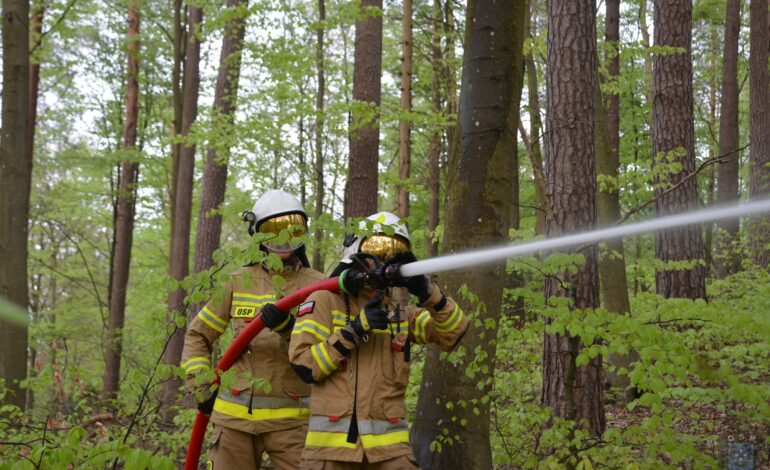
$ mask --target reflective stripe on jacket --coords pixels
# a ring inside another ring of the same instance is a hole
[[[367,462],[379,462],[412,454],[409,442],[404,397],[409,375],[409,363],[405,361],[403,349],[408,348],[411,343],[435,343],[444,350],[451,350],[467,327],[467,319],[458,305],[450,298],[445,298],[437,287],[422,308],[410,306],[391,312],[386,329],[369,331],[369,340],[356,346],[343,337],[341,331],[361,310],[367,302],[371,292],[364,291],[355,298],[349,298],[350,314],[346,312],[344,295],[327,292],[315,292],[306,300],[313,305],[298,316],[292,333],[289,353],[292,364],[311,373],[314,381],[310,408],[311,412],[309,430],[303,455],[304,459],[362,462],[365,455]],[[358,396],[355,405],[359,437],[353,443],[347,442],[354,406],[354,396]],[[395,310],[387,298],[384,304],[387,311]]]
[[[308,402],[310,387],[298,378],[288,363],[288,342],[291,330],[278,328],[279,333],[264,329],[249,345],[246,352],[235,362],[232,368],[238,378],[228,388],[220,390],[211,419],[214,424],[254,434],[282,430],[304,425],[309,415]],[[323,274],[296,264],[287,266],[281,271],[267,271],[260,265],[245,267],[232,274],[224,285],[201,310],[191,323],[186,333],[181,365],[187,374],[187,387],[192,390],[204,388],[195,384],[195,375],[211,369],[210,357],[216,341],[230,325],[234,338],[258,315],[265,304],[274,302],[283,295],[323,279]],[[253,386],[250,377],[265,381],[270,391],[265,391],[265,387]],[[274,276],[281,276],[280,290],[274,286]]]

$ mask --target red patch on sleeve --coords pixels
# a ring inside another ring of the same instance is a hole
[[[297,312],[297,317],[300,317],[307,314],[312,313],[314,309],[315,303],[314,301],[310,301],[300,305]]]

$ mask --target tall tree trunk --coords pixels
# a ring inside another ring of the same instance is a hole
[[[466,38],[460,104],[458,141],[450,162],[444,243],[444,252],[507,242],[510,220],[512,158],[515,148],[522,80],[525,0],[502,0],[494,2],[478,2],[470,0],[467,7]],[[485,398],[490,394],[494,373],[496,327],[484,327],[490,319],[496,325],[501,313],[502,289],[509,283],[502,267],[469,273],[441,275],[444,290],[462,304],[458,291],[464,283],[487,307],[463,305],[466,313],[479,309],[478,324],[471,323],[461,345],[467,351],[478,351],[468,355],[464,361],[474,359],[475,369],[485,371],[472,378],[466,376],[467,361],[455,366],[440,359],[438,348],[429,347],[411,438],[413,449],[421,468],[487,469],[492,467],[490,444],[490,409]],[[445,428],[450,436],[460,436],[453,446],[445,442],[440,452],[432,453],[430,443],[440,437]],[[448,403],[454,404],[454,409],[447,416]]]
[[[40,59],[34,55],[33,50],[41,40],[43,22],[45,10],[45,5],[41,2],[33,3],[34,7],[31,14],[30,29],[30,51],[29,82],[29,141],[27,157],[32,163],[34,152],[34,141],[37,118],[37,107],[39,90],[40,74]]]
[[[695,170],[693,102],[691,46],[692,6],[691,0],[656,0],[654,12],[654,33],[655,45],[682,48],[686,52],[665,55],[655,54],[653,61],[653,157],[655,166],[676,163],[681,164],[681,170],[655,174],[655,215],[659,217],[697,209],[699,203],[695,178],[683,179]],[[663,230],[656,233],[655,247],[656,257],[664,263],[683,261],[694,263],[690,269],[678,269],[664,268],[656,270],[656,286],[658,294],[668,298],[705,298],[705,277],[706,269],[703,263],[704,253],[700,226]],[[675,190],[663,194],[664,190],[674,185],[679,185]]]
[[[408,116],[412,109],[411,88],[412,66],[412,0],[403,0],[402,43],[402,49],[403,53],[401,69],[401,95],[400,102],[402,117],[399,124],[399,178],[400,182],[397,189],[398,215],[403,218],[409,217],[409,196],[408,181],[410,177],[411,155],[411,118]]]
[[[438,244],[436,240],[436,231],[439,224],[440,198],[440,167],[441,145],[441,129],[437,124],[431,132],[428,156],[428,168],[429,172],[428,183],[429,198],[428,213],[428,232],[427,251],[428,257],[434,257],[438,255]],[[432,69],[431,94],[432,111],[437,117],[441,112],[441,75],[443,67],[442,59],[440,26],[442,22],[442,12],[440,0],[434,0],[431,45],[431,65]]]
[[[324,164],[323,139],[325,118],[324,113],[325,89],[324,37],[326,15],[325,6],[325,0],[318,0],[319,25],[316,34],[317,41],[316,46],[316,59],[317,81],[316,104],[315,148],[314,179],[315,183],[314,194],[315,199],[314,208],[314,242],[312,256],[312,264],[315,270],[324,271],[324,259],[322,255],[321,246],[323,238],[323,231],[317,223],[323,212],[324,193],[325,189],[324,180]]]
[[[718,85],[717,70],[718,65],[717,60],[717,56],[719,45],[719,36],[716,24],[711,24],[711,38],[710,42],[711,48],[711,81],[709,91],[709,112],[708,125],[709,129],[714,129],[717,125],[717,89]],[[714,262],[713,257],[714,223],[704,224],[704,258],[707,276],[710,271],[711,267]],[[712,207],[715,199],[716,172],[713,164],[708,168],[707,175],[706,200],[705,207]],[[713,161],[717,156],[719,142],[717,138],[713,135],[713,131],[709,131],[710,136],[708,146],[708,157],[709,161]]]
[[[717,186],[717,203],[724,204],[737,201],[739,197],[739,167],[740,155],[737,150],[739,145],[739,120],[738,109],[739,91],[737,75],[738,49],[740,25],[740,0],[727,0],[723,58],[721,102],[719,132],[719,154],[725,159],[718,165]],[[717,277],[723,278],[736,272],[740,266],[740,259],[734,251],[733,243],[738,239],[739,219],[718,221],[716,269]]]
[[[616,183],[619,175],[619,142],[620,138],[619,125],[619,97],[617,93],[607,94],[607,105],[605,109],[599,79],[596,83],[595,107],[596,113],[595,135],[597,182],[604,176],[612,182],[598,183],[597,204],[598,222],[600,226],[611,226],[620,220],[619,188]],[[619,238],[606,241],[603,245],[598,263],[602,304],[609,312],[629,314],[630,308],[623,239]],[[620,0],[606,0],[605,41],[611,48],[607,58],[607,69],[610,80],[617,80],[620,74],[619,61],[619,34]],[[631,363],[637,360],[637,354],[630,353],[625,355],[612,354],[608,359],[614,367],[629,369]],[[607,372],[607,381],[611,386],[626,389],[630,383],[628,376],[612,372]],[[634,398],[633,392],[629,390],[626,394],[626,401]]]
[[[226,189],[230,148],[212,145],[207,150],[202,183],[201,196],[196,237],[194,272],[198,273],[213,266],[214,262],[212,257],[215,250],[219,248],[222,224],[222,217],[219,210],[224,200]],[[235,12],[229,19],[224,31],[213,106],[214,116],[220,120],[222,126],[232,127],[234,120],[241,67],[241,54],[245,30],[245,17],[248,13],[248,0],[228,0],[227,8]]]
[[[382,0],[362,0],[360,5],[362,13],[372,9],[378,13],[366,13],[366,17],[357,19],[356,24],[354,60],[353,102],[366,103],[375,107],[374,116],[362,116],[361,112],[354,111],[350,142],[349,174],[346,186],[345,199],[345,217],[364,217],[377,212],[378,167],[379,157],[379,110],[381,98],[382,50]]]
[[[530,133],[527,137],[523,124],[519,123],[519,129],[528,151],[529,158],[533,171],[535,187],[535,215],[536,219],[535,230],[536,235],[545,235],[546,210],[548,205],[546,201],[546,188],[541,148],[540,144],[542,124],[540,113],[539,90],[536,64],[531,49],[526,56],[526,66]],[[529,0],[528,5],[528,36],[534,38],[537,32],[536,19],[532,12],[536,4],[535,0]]]
[[[768,16],[766,0],[753,0],[750,7],[750,146],[749,173],[749,198],[753,200],[767,197],[770,192],[770,123],[770,97],[768,88],[770,84],[768,77]],[[753,262],[765,270],[770,263],[770,251],[767,247],[770,242],[770,219],[765,216],[751,218],[748,225],[749,247]]]
[[[16,304],[26,311],[28,306],[27,261],[28,224],[32,163],[28,153],[30,136],[29,131],[29,70],[29,0],[2,0],[3,79],[2,84],[2,127],[0,131],[0,260],[0,297]],[[25,379],[27,374],[27,360],[28,328],[0,318],[0,378],[4,379],[11,393],[5,402],[24,408],[25,395],[18,385],[18,381]]]
[[[168,187],[169,193],[168,197],[169,205],[170,227],[174,226],[174,219],[176,188],[178,174],[180,145],[175,139],[182,134],[183,91],[181,82],[182,78],[182,73],[185,57],[185,30],[186,18],[183,14],[183,0],[172,0],[173,16],[173,28],[174,34],[173,38],[172,77],[171,84],[173,117],[171,129],[171,155],[172,161]]]
[[[169,275],[176,281],[182,281],[189,273],[189,254],[195,145],[188,141],[181,143],[174,200],[175,204],[172,232]],[[188,140],[191,127],[197,116],[197,106],[199,82],[200,42],[197,33],[202,23],[203,12],[201,7],[189,7],[189,17],[183,88],[184,92],[182,126],[182,136]],[[181,358],[185,328],[177,328],[172,335],[164,356],[164,362],[177,367]],[[177,400],[180,381],[175,377],[164,382],[163,407],[162,412],[165,420],[173,416],[169,407]],[[185,311],[184,297],[186,292],[181,288],[177,288],[170,295],[168,301],[168,310],[173,320],[178,314],[184,315]],[[198,312],[187,312],[189,318]]]
[[[123,149],[125,153],[120,166],[114,233],[114,242],[110,286],[108,328],[105,349],[105,368],[103,380],[102,400],[116,400],[120,385],[120,373],[122,346],[122,332],[124,325],[127,287],[129,278],[135,207],[136,186],[138,179],[138,161],[133,153],[137,138],[139,87],[138,81],[140,44],[139,38],[140,26],[140,13],[136,2],[132,1],[128,8],[126,102],[123,139]]]
[[[444,52],[445,62],[444,79],[447,113],[453,117],[458,117],[458,103],[457,82],[458,82],[455,51],[457,46],[456,41],[455,21],[453,4],[455,0],[445,0],[444,5],[444,22],[443,26],[445,39]],[[447,155],[451,156],[455,154],[455,146],[457,142],[458,131],[458,127],[457,123],[452,123],[447,130]]]
[[[595,2],[591,0],[552,0],[549,4],[547,74],[547,136],[545,144],[547,187],[547,198],[550,208],[547,220],[547,236],[551,238],[594,228],[596,223],[596,172],[594,152],[594,107],[596,64]],[[552,416],[584,423],[590,433],[595,436],[602,435],[605,426],[601,356],[594,358],[586,365],[577,368],[575,361],[582,346],[580,339],[566,334],[546,334],[544,347],[542,404],[551,409]],[[569,292],[561,287],[562,283],[573,286],[574,309],[591,309],[599,306],[599,285],[597,273],[597,246],[593,244],[580,249],[586,260],[575,273],[565,272],[559,276],[561,280],[550,278],[546,280],[545,298],[570,296]]]

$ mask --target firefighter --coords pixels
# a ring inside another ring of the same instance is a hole
[[[295,319],[290,313],[281,311],[272,303],[282,295],[323,279],[322,274],[309,268],[304,245],[294,246],[291,241],[279,244],[271,243],[269,236],[260,243],[260,250],[280,256],[283,266],[281,270],[270,270],[264,262],[248,265],[230,275],[224,286],[224,295],[215,295],[196,316],[186,333],[181,366],[186,370],[188,390],[195,391],[202,411],[210,413],[214,429],[208,469],[261,468],[263,452],[267,452],[275,469],[297,469],[307,430],[310,387],[298,378],[288,363],[288,343]],[[277,236],[288,230],[294,241],[306,231],[307,217],[300,203],[294,196],[279,190],[269,190],[257,200],[251,212],[244,212],[244,220],[249,222],[249,235],[257,233]],[[199,380],[195,381],[195,375],[211,368],[210,359],[215,342],[230,324],[236,337],[260,313],[268,330],[261,332],[249,345],[246,351],[232,366],[238,376],[234,386],[214,393]],[[250,377],[265,380],[270,387],[256,386]],[[283,281],[276,282],[278,275]]]
[[[409,352],[411,344],[436,343],[443,351],[451,350],[466,330],[467,320],[460,307],[425,276],[396,277],[389,284],[407,288],[419,301],[418,305],[397,306],[390,296],[390,289],[383,286],[377,291],[358,282],[363,278],[356,272],[373,268],[378,260],[392,267],[414,260],[407,228],[394,213],[382,212],[369,217],[374,236],[347,236],[345,243],[345,256],[335,272],[340,276],[341,293],[316,291],[299,307],[290,343],[289,354],[292,367],[303,380],[312,384],[311,416],[300,468],[305,470],[328,469],[363,469],[384,470],[417,468],[410,445],[404,397],[409,375]]]

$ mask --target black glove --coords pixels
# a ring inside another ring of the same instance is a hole
[[[270,303],[263,306],[261,316],[266,327],[270,328],[271,330],[278,331],[283,330],[292,322],[288,321],[292,315],[278,308],[275,304]]]
[[[406,287],[410,293],[416,296],[421,303],[425,301],[430,295],[430,282],[427,276],[421,275],[406,277],[400,275],[399,270],[402,265],[417,261],[416,256],[410,251],[398,253],[389,259],[385,264],[386,273],[388,273],[389,281],[392,286],[402,287]]]
[[[215,390],[209,398],[204,401],[197,404],[197,409],[205,415],[209,416],[212,414],[215,401],[216,401],[218,390]]]
[[[375,329],[385,329],[388,325],[387,313],[382,308],[382,297],[378,294],[369,300],[364,309],[351,323],[351,327],[357,336],[365,340],[368,332]]]
[[[341,290],[353,296],[357,295],[365,285],[365,274],[355,269],[346,269],[339,275]]]

